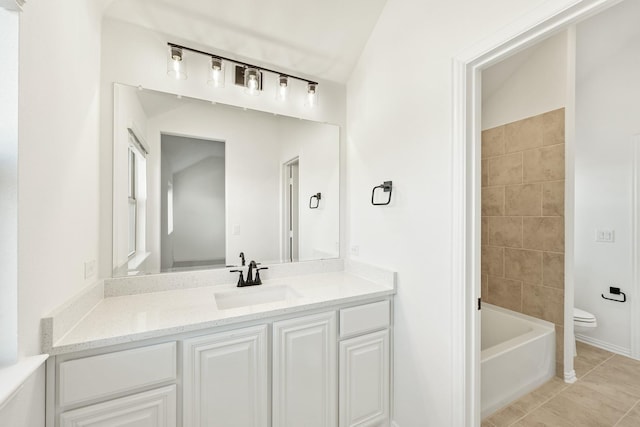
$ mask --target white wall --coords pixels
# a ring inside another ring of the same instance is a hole
[[[575,305],[596,315],[599,327],[587,335],[622,351],[628,351],[630,347],[630,305],[604,301],[599,294],[607,293],[609,285],[618,286],[632,299],[636,297],[631,290],[632,273],[631,244],[632,182],[633,136],[640,133],[640,80],[640,29],[636,21],[640,13],[640,2],[627,1],[577,26],[576,139],[576,151],[575,168],[576,172],[575,267]],[[615,243],[595,243],[595,231],[599,228],[615,230]]]
[[[394,417],[398,427],[452,426],[452,414],[460,411],[460,402],[452,400],[452,379],[462,374],[459,367],[452,364],[452,338],[450,307],[453,287],[451,266],[452,204],[451,194],[452,134],[452,57],[546,2],[539,0],[512,0],[427,2],[418,0],[389,0],[347,86],[347,185],[349,245],[358,247],[359,255],[351,257],[398,271],[398,289],[394,311]],[[386,180],[394,180],[393,202],[388,207],[373,207],[370,203],[371,188]],[[567,0],[554,1],[554,6],[559,8],[575,2]],[[416,78],[402,77],[413,71]]]
[[[40,318],[94,281],[96,277],[84,280],[84,261],[98,260],[99,200],[98,148],[99,132],[100,18],[99,1],[70,0],[62,2],[28,2],[20,18],[19,123],[18,211],[19,346],[21,355],[34,355],[40,353]]]
[[[207,57],[189,54],[189,78],[185,81],[178,81],[168,78],[166,72],[167,42],[171,41],[206,50],[213,49],[183,40],[179,37],[162,34],[140,27],[106,18],[103,22],[102,45],[102,58],[100,178],[100,205],[103,216],[100,225],[100,275],[111,276],[112,219],[109,215],[112,208],[112,157],[113,83],[122,83],[190,97],[211,100],[226,104],[345,126],[345,85],[320,80],[319,89],[319,105],[317,109],[309,109],[302,106],[304,87],[296,84],[291,95],[292,102],[280,103],[268,91],[256,97],[247,96],[241,88],[232,86],[229,74],[226,79],[226,87],[221,90],[215,90],[206,85]],[[273,86],[274,76],[267,73],[265,85]],[[341,169],[344,177],[345,159],[341,157]],[[343,138],[340,149],[343,155],[346,143]],[[344,190],[340,196],[344,203]]]
[[[281,143],[280,165],[299,157],[299,257],[300,261],[324,258],[339,257],[339,187],[339,149],[338,145],[340,131],[340,127],[305,121],[296,121],[283,117],[279,121],[279,139]],[[309,209],[309,197],[321,192],[321,200],[317,209]]]
[[[0,367],[13,363],[17,360],[18,348],[18,265],[17,255],[18,237],[17,233],[18,215],[17,209],[18,199],[18,53],[18,29],[19,15],[15,12],[10,12],[0,7],[0,52],[4,53],[0,63],[2,70],[2,79],[0,79]]]
[[[25,381],[20,389],[11,397],[4,404],[0,404],[0,427],[43,427],[45,424],[45,365],[43,364]]]
[[[482,76],[483,87],[482,118],[482,129],[488,129],[561,108],[567,106],[567,32],[565,31],[549,38],[483,71]]]

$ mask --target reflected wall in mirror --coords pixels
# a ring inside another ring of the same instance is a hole
[[[114,176],[113,272],[116,276],[223,267],[240,264],[239,254],[243,251],[247,259],[265,263],[289,262],[339,257],[339,128],[335,126],[234,107],[116,84],[114,88],[114,147],[113,156]]]

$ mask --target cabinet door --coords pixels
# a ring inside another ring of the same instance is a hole
[[[332,427],[337,425],[336,405],[337,401],[336,336],[336,313],[332,312],[273,323],[273,427]]]
[[[390,386],[389,375],[389,330],[385,330],[340,342],[340,427],[371,426],[389,426],[389,392]]]
[[[66,412],[60,416],[60,427],[176,427],[176,385],[166,387],[117,399]]]
[[[264,427],[268,426],[267,337],[267,325],[236,330],[185,340],[183,350],[184,369],[183,384],[183,398],[184,426],[195,427]]]

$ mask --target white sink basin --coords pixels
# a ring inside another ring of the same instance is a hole
[[[236,290],[214,293],[216,304],[219,310],[231,309],[241,307],[293,300],[301,296],[287,285],[269,286],[260,285],[243,288],[238,288]]]

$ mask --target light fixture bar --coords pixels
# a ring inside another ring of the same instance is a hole
[[[182,49],[183,50],[211,57],[216,57],[235,64],[250,68],[255,68],[259,70],[272,73],[277,74],[305,82],[311,84],[318,85],[318,82],[313,81],[308,79],[273,70],[264,67],[243,62],[216,54],[207,52],[168,42],[168,46]]]

